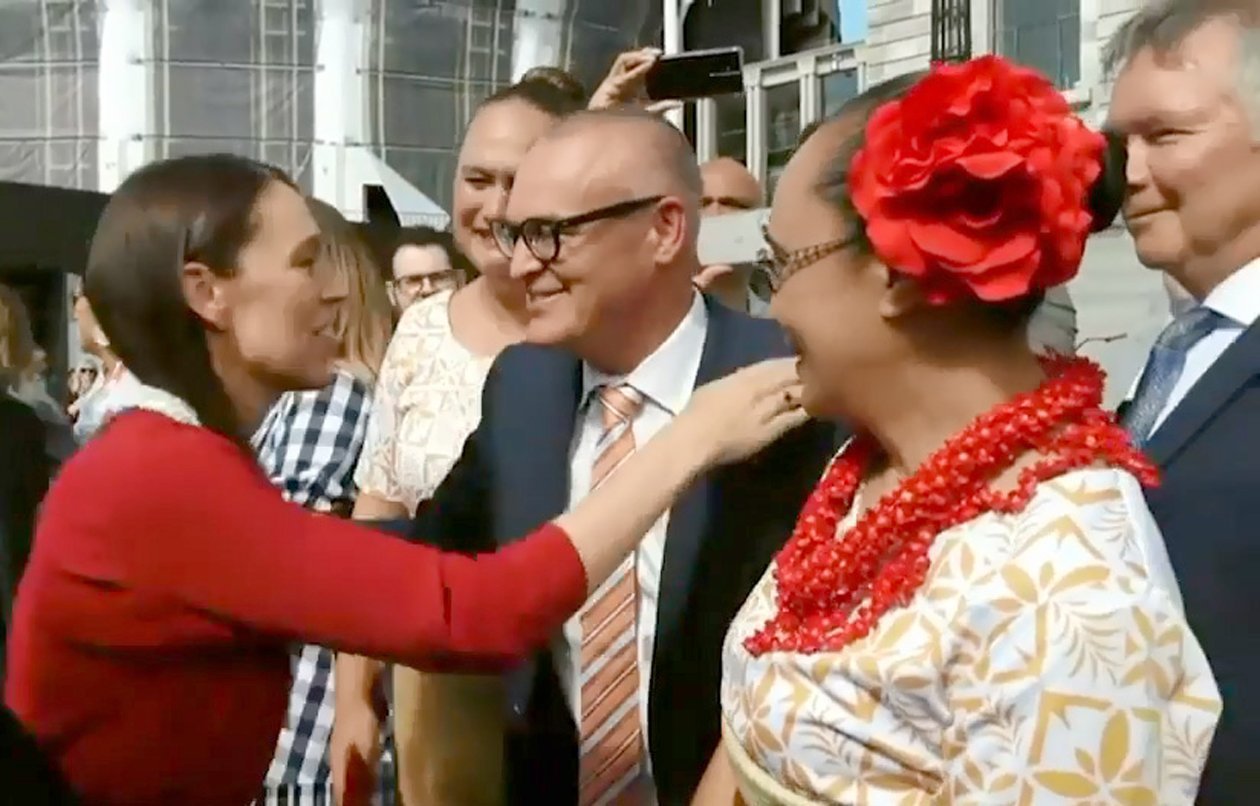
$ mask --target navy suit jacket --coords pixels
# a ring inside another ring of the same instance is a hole
[[[1243,333],[1194,386],[1147,442],[1147,452],[1162,470],[1161,486],[1146,491],[1148,503],[1162,532],[1179,582],[1189,622],[1206,652],[1225,704],[1198,800],[1199,804],[1250,804],[1260,799],[1260,666],[1260,322]]]
[[[654,780],[662,806],[688,803],[718,742],[721,645],[731,619],[790,532],[800,508],[838,442],[836,427],[813,422],[795,431],[747,462],[717,470],[697,483],[671,508],[660,590],[648,717]],[[505,350],[493,365],[484,388],[482,420],[447,479],[417,514],[413,537],[446,549],[467,552],[489,551],[528,534],[568,508],[570,455],[581,392],[581,362],[571,352],[522,344]],[[543,651],[508,678],[509,734],[505,750],[508,803],[576,803],[578,768],[576,729],[562,695],[549,652]],[[708,300],[708,326],[696,384],[701,384],[763,359],[787,354],[787,344],[776,323],[747,317]]]

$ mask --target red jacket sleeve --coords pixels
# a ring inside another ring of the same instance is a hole
[[[312,513],[285,501],[240,449],[207,431],[172,425],[179,461],[169,454],[140,477],[153,480],[132,491],[117,480],[129,476],[117,466],[112,479],[97,481],[94,506],[79,511],[109,519],[90,530],[117,543],[121,555],[108,564],[124,585],[174,599],[194,609],[263,634],[396,661],[415,667],[461,670],[492,669],[508,665],[544,644],[584,602],[586,574],[574,547],[561,529],[551,524],[495,553],[468,557],[405,542],[338,518]],[[113,503],[99,500],[117,493],[121,498]]]

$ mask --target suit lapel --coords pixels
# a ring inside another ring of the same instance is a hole
[[[1254,377],[1260,374],[1260,323],[1255,323],[1243,333],[1190,389],[1187,395],[1174,409],[1148,440],[1146,451],[1157,465],[1166,466],[1180,451],[1210,420],[1222,408]]]
[[[654,657],[660,658],[660,647],[668,644],[677,628],[686,604],[710,512],[710,500],[716,490],[712,474],[706,474],[674,505],[669,515],[658,603],[656,646]],[[738,366],[732,353],[730,327],[733,314],[706,296],[708,320],[703,350],[695,383],[697,387],[728,374]]]
[[[496,524],[497,539],[502,544],[519,539],[567,510],[569,503],[570,467],[569,457],[581,387],[580,362],[573,356],[558,350],[537,348],[537,360],[530,364],[528,377],[514,378],[496,404],[510,413],[501,419],[507,425],[496,434],[496,474],[503,473],[495,482],[496,506],[502,510]],[[515,729],[522,729],[531,717],[530,706],[538,677],[538,660],[535,656],[506,678],[508,721]],[[530,385],[528,390],[513,388],[516,383]]]

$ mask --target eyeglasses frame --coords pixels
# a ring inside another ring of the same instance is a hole
[[[622,218],[641,211],[665,199],[666,195],[662,194],[623,201],[572,216],[562,218],[530,217],[516,224],[503,218],[490,219],[488,223],[496,246],[505,257],[511,258],[515,249],[515,245],[523,239],[531,255],[543,263],[553,262],[559,257],[562,236],[578,226],[616,218]],[[552,247],[550,256],[540,255],[525,233],[530,226],[538,229],[540,239],[549,233]]]
[[[794,250],[784,250],[769,234],[767,225],[762,225],[762,233],[767,249],[763,256],[757,263],[757,269],[761,272],[773,293],[777,293],[790,277],[805,269],[859,241],[861,237],[853,234]]]

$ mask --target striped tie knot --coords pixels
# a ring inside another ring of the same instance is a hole
[[[598,398],[602,408],[602,421],[605,434],[617,427],[631,423],[642,410],[644,403],[644,396],[626,383],[617,387],[605,386],[598,388]]]

